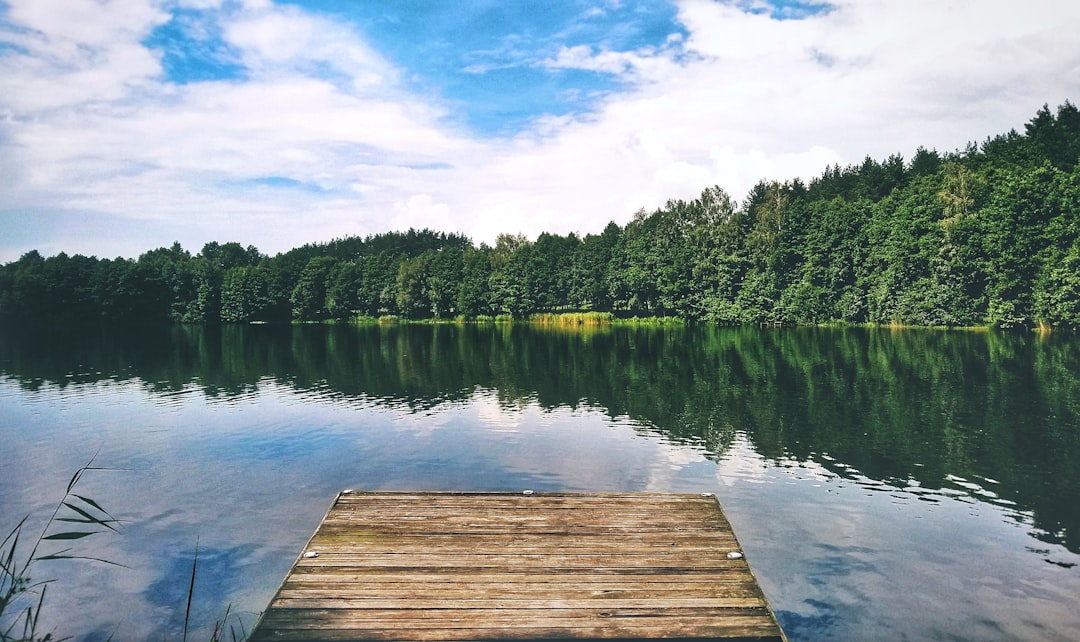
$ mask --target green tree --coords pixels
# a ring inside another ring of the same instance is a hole
[[[573,234],[564,237],[559,235],[541,233],[528,252],[528,260],[525,266],[525,287],[531,292],[534,303],[533,311],[554,311],[567,305],[570,299],[573,258],[581,241]]]
[[[357,309],[365,314],[375,316],[397,310],[396,295],[396,280],[398,272],[398,259],[388,251],[379,252],[358,258],[359,280],[357,287]]]
[[[1044,104],[1033,119],[1025,126],[1025,133],[1037,163],[1047,162],[1056,169],[1070,173],[1080,158],[1080,112],[1071,102],[1067,101],[1058,108],[1056,115],[1051,112],[1048,106]]]
[[[656,259],[653,255],[655,251],[655,240],[658,217],[649,215],[643,210],[639,210],[625,227],[615,246],[609,270],[609,291],[615,308],[632,312],[636,314],[647,314],[654,311],[659,298],[657,283],[657,276],[654,270]]]
[[[489,280],[492,306],[496,311],[518,317],[524,317],[535,310],[533,294],[529,289],[528,272],[528,264],[531,256],[532,244],[524,235],[500,234],[496,240],[496,245],[491,254],[492,271]]]
[[[100,262],[94,274],[93,285],[94,296],[104,318],[117,321],[161,321],[167,318],[171,301],[160,275],[151,265],[138,263],[127,259],[119,258]]]
[[[622,232],[621,228],[613,222],[609,222],[602,233],[598,235],[588,234],[575,248],[571,261],[568,303],[577,308],[607,312],[612,310],[613,303],[609,288],[609,271],[614,251]]]
[[[739,223],[734,201],[723,189],[715,186],[705,189],[699,198],[691,203],[687,210],[688,220],[684,241],[689,256],[690,268],[689,281],[691,285],[690,294],[684,305],[689,309],[687,316],[723,323],[735,323],[738,315],[734,302],[738,287],[746,270],[746,262],[739,255]]]
[[[97,266],[97,259],[80,255],[69,256],[62,252],[45,260],[41,266],[42,287],[44,287],[43,304],[40,313],[53,319],[84,319],[93,318],[99,314],[94,300],[92,280]]]
[[[165,295],[170,299],[168,316],[174,320],[183,320],[188,307],[198,294],[191,265],[192,258],[189,252],[183,249],[179,242],[174,242],[171,247],[152,250],[141,255],[137,261],[141,264],[145,264],[158,273],[161,283],[169,292]]]
[[[463,251],[461,279],[457,288],[457,298],[456,307],[460,313],[470,317],[492,313],[491,294],[488,284],[492,274],[491,255],[491,248],[482,245],[479,249],[469,248]]]
[[[1051,256],[1045,232],[1050,223],[1061,215],[1060,202],[1053,198],[1061,173],[1047,163],[1035,169],[1001,176],[994,183],[987,207],[980,213],[984,221],[987,270],[988,321],[993,325],[1006,328],[1032,326],[1035,321],[1033,293],[1041,268]]]
[[[457,310],[457,292],[462,279],[463,263],[463,249],[457,246],[450,245],[425,253],[427,260],[427,272],[423,284],[423,294],[432,317],[436,319],[452,316]]]
[[[356,314],[360,308],[360,292],[361,270],[356,260],[339,260],[331,269],[327,275],[324,307],[328,316],[335,319],[344,320]]]
[[[226,271],[223,277],[220,314],[221,320],[228,323],[241,323],[266,318],[268,298],[267,289],[268,285],[266,271],[261,266],[235,266]]]
[[[340,260],[329,256],[316,256],[309,260],[301,273],[290,298],[294,319],[307,321],[316,320],[324,320],[330,317],[330,313],[326,307],[326,296],[328,276]]]
[[[1045,267],[1045,274],[1040,280],[1039,286],[1034,295],[1035,310],[1039,320],[1055,325],[1080,328],[1080,239],[1072,246],[1060,262]]]
[[[221,317],[221,289],[224,273],[222,268],[204,256],[196,256],[189,264],[189,270],[191,286],[194,291],[194,298],[183,307],[184,311],[180,320],[193,323],[218,323]]]
[[[28,318],[45,315],[48,308],[48,301],[46,289],[45,260],[36,249],[23,254],[16,262],[4,266],[5,279],[3,296],[0,300],[0,308],[6,316]]]
[[[396,305],[401,315],[410,318],[418,318],[427,305],[427,295],[425,288],[428,272],[430,257],[425,254],[415,258],[404,260],[399,263],[396,284]]]

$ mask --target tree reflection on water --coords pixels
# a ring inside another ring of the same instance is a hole
[[[1080,551],[1080,339],[1067,336],[1040,337],[989,332],[869,329],[645,328],[620,327],[567,331],[512,325],[273,326],[226,326],[5,328],[0,335],[0,371],[31,392],[45,385],[68,387],[107,381],[136,381],[166,403],[172,395],[197,387],[208,397],[226,402],[254,394],[267,380],[344,404],[380,404],[419,411],[470,398],[479,389],[492,391],[503,404],[535,403],[545,409],[587,407],[634,420],[642,431],[660,433],[672,441],[699,445],[714,458],[723,456],[738,435],[745,435],[756,451],[769,460],[813,460],[840,476],[873,480],[891,487],[961,493],[1031,515],[1036,538]]]

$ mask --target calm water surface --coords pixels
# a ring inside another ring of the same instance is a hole
[[[645,491],[717,493],[790,640],[1080,639],[1080,339],[976,333],[797,329],[610,330],[583,334],[521,327],[249,327],[214,329],[181,327],[152,330],[0,330],[0,529],[5,534],[26,514],[39,529],[75,470],[97,452],[96,464],[119,470],[90,472],[78,487],[124,521],[120,533],[84,539],[75,550],[123,564],[126,568],[87,562],[51,562],[38,567],[38,579],[59,578],[49,589],[44,615],[57,632],[81,639],[180,639],[196,541],[200,542],[192,639],[204,639],[229,603],[250,627],[340,489]]]

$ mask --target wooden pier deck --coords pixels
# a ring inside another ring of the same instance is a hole
[[[433,493],[344,491],[340,494],[252,632],[249,640],[380,640],[697,639],[784,640],[784,636],[757,583],[716,498],[711,495],[624,493],[576,494],[529,493]]]

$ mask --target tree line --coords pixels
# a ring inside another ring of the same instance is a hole
[[[536,240],[501,234],[493,246],[464,237],[425,229],[337,239],[270,256],[235,242],[207,244],[194,256],[178,244],[145,252],[136,259],[103,259],[62,253],[46,258],[34,250],[0,267],[0,316],[19,319],[61,318],[216,323],[348,320],[359,317],[474,318],[502,315],[519,318],[545,312],[596,311],[628,316],[669,316],[716,324],[838,322],[935,326],[1080,327],[1080,111],[1068,101],[1053,111],[1045,104],[1024,127],[947,154],[920,147],[909,161],[896,154],[880,162],[868,157],[859,165],[829,167],[814,180],[760,181],[741,204],[719,187],[709,187],[696,200],[671,200],[653,212],[639,211],[623,227],[613,222],[598,234],[541,234]]]

